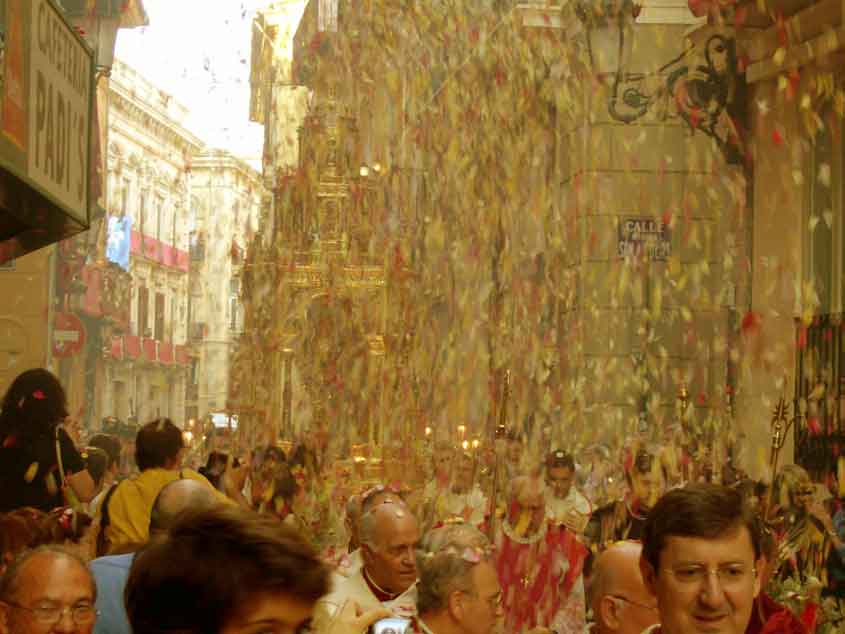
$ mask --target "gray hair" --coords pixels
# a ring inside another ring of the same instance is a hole
[[[93,598],[96,599],[97,593],[96,583],[85,561],[76,554],[57,544],[48,544],[24,551],[18,555],[5,571],[0,580],[0,601],[7,601],[14,596],[18,588],[21,570],[30,560],[43,555],[48,555],[55,559],[65,558],[77,563],[86,573],[90,581],[93,593]]]
[[[423,539],[417,554],[417,567],[419,575],[417,608],[420,615],[444,610],[448,604],[449,597],[453,592],[460,591],[471,593],[475,590],[471,575],[475,566],[482,561],[489,559],[490,543],[482,533],[469,524],[453,524],[431,530]]]

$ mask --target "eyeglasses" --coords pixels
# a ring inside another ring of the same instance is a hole
[[[71,606],[47,605],[41,605],[34,608],[30,608],[13,602],[3,601],[8,605],[14,608],[26,611],[31,613],[36,621],[45,625],[53,625],[59,622],[67,612],[70,615],[73,622],[78,625],[86,625],[92,623],[99,616],[99,612],[92,606],[87,604]]]
[[[614,599],[619,600],[632,605],[643,608],[650,611],[654,612],[658,612],[658,606],[652,606],[634,601],[622,596],[618,595],[607,595]]]
[[[705,583],[709,576],[715,575],[723,589],[730,589],[741,587],[756,576],[756,568],[738,564],[732,564],[713,569],[709,569],[703,566],[696,565],[673,568],[664,568],[663,570],[673,575],[680,584],[691,586],[699,586]]]

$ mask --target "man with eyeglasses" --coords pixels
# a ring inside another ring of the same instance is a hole
[[[492,634],[503,618],[502,591],[490,554],[492,550],[485,536],[469,524],[455,524],[441,527],[429,532],[423,540],[417,555],[417,565],[420,577],[417,604],[419,616],[416,620],[415,632],[426,634]]]
[[[761,544],[758,520],[736,489],[713,484],[696,483],[669,492],[662,497],[649,514],[643,533],[643,552],[639,563],[646,585],[657,598],[661,623],[646,631],[664,634],[743,634],[748,626],[755,598],[760,590],[760,578],[756,572],[761,554]]]
[[[359,525],[362,566],[359,571],[335,584],[330,593],[322,597],[315,606],[312,631],[322,634],[328,634],[348,603],[366,611],[384,607],[397,617],[409,617],[416,614],[416,588],[417,574],[415,553],[420,537],[417,521],[405,505],[392,501],[384,501],[368,509],[362,516]]]
[[[609,546],[596,560],[590,581],[589,594],[594,620],[593,634],[639,634],[659,621],[657,604],[654,597],[645,586],[639,566],[639,562],[642,552],[642,546],[639,542],[629,541],[621,541]]]
[[[0,582],[0,634],[91,634],[97,615],[95,608],[96,588],[93,578],[84,563],[74,555],[56,546],[44,546],[25,553],[7,569]]]

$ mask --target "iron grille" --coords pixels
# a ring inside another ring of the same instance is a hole
[[[795,462],[805,468],[816,481],[822,480],[835,469],[835,463],[840,453],[845,454],[845,322],[841,313],[815,317],[809,327],[799,322],[796,334],[797,363],[796,374],[796,401],[803,416],[795,428]]]

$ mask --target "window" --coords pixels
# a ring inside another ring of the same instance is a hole
[[[166,211],[164,207],[164,203],[162,197],[156,197],[156,239],[161,242],[163,233],[162,229],[164,225]]]
[[[229,301],[229,327],[231,331],[237,331],[238,329],[239,322],[238,318],[239,300],[236,295],[231,295]]]
[[[129,208],[128,204],[130,187],[130,183],[129,179],[125,178],[122,181],[122,185],[120,194],[121,196],[121,200],[120,209],[122,214],[125,215],[129,214]]]
[[[804,279],[813,289],[815,296],[805,300],[811,303],[816,314],[826,315],[843,311],[843,286],[845,282],[845,222],[843,218],[843,202],[842,177],[845,173],[845,148],[842,141],[841,125],[834,125],[834,116],[825,116],[824,125],[816,137],[813,152],[812,169],[809,180],[809,211],[805,226],[805,254]]]
[[[165,295],[162,293],[156,293],[155,298],[155,339],[160,341],[164,340],[165,330]]]
[[[811,296],[804,298],[805,307],[812,308],[814,315],[810,324],[799,320],[797,337],[802,343],[796,347],[795,396],[803,405],[803,418],[795,429],[795,462],[808,470],[811,476],[820,480],[836,469],[836,458],[845,439],[845,331],[842,326],[845,309],[845,221],[842,178],[845,174],[845,146],[839,117],[829,111],[821,118],[822,126],[814,139],[810,169],[807,174],[808,190],[807,213],[803,230],[803,278]],[[822,394],[821,398],[811,398],[810,394]]]
[[[177,216],[176,209],[174,209],[172,214],[171,237],[171,245],[174,247],[178,247],[177,236]]]
[[[139,211],[138,215],[139,231],[141,235],[145,235],[145,228],[147,224],[147,205],[146,192],[142,191],[139,196]]]
[[[170,315],[167,332],[168,332],[168,338],[171,342],[174,340],[177,327],[177,304],[175,292],[171,294],[170,309]]]
[[[148,314],[149,300],[148,289],[143,286],[138,286],[137,324],[138,334],[143,337],[147,336],[148,322]]]
[[[125,421],[128,415],[127,399],[126,394],[126,386],[124,382],[120,381],[113,381],[113,415],[122,421]]]

